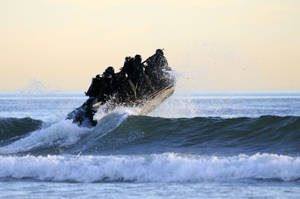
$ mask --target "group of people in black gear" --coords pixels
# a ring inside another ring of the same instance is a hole
[[[147,59],[143,63],[141,56],[137,54],[134,58],[132,57],[126,57],[124,64],[119,73],[115,73],[114,68],[111,66],[108,67],[101,76],[97,75],[92,81],[91,85],[88,90],[85,94],[90,97],[97,98],[98,103],[99,101],[104,103],[114,97],[114,100],[119,103],[126,102],[134,102],[141,99],[144,96],[150,93],[163,87],[166,82],[166,79],[162,78],[165,74],[165,70],[170,70],[166,59],[162,50],[161,49],[157,49],[155,54]]]
[[[124,64],[119,73],[115,73],[114,69],[111,65],[106,69],[102,75],[96,75],[96,77],[92,79],[92,82],[87,92],[85,93],[89,98],[82,106],[69,113],[67,119],[71,119],[80,125],[84,125],[84,123],[88,122],[90,126],[95,126],[97,122],[93,118],[96,111],[92,108],[95,103],[105,104],[107,101],[111,101],[115,104],[136,105],[145,100],[154,93],[159,91],[169,85],[173,83],[171,78],[168,77],[168,71],[172,70],[169,68],[168,63],[164,55],[163,50],[157,49],[155,54],[150,57],[143,62],[141,56],[137,55],[134,57],[126,57]]]

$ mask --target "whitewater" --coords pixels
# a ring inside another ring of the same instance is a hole
[[[299,198],[300,192],[300,93],[295,92],[273,93],[176,93],[148,115],[140,116],[136,108],[120,107],[108,114],[99,111],[96,115],[99,124],[93,128],[82,128],[65,119],[67,114],[87,99],[81,93],[46,93],[29,95],[22,93],[0,93],[0,198],[147,198],[225,198]]]

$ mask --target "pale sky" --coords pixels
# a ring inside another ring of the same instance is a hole
[[[85,91],[89,85],[92,77],[102,72],[107,66],[111,65],[118,69],[123,65],[124,56],[141,54],[144,59],[153,54],[157,48],[164,48],[169,64],[178,72],[178,90],[201,92],[205,91],[300,91],[300,0],[294,0],[145,0],[0,0],[0,92],[14,91],[25,89],[33,81],[41,82],[46,88],[64,91]]]

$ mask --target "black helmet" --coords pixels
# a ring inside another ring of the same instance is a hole
[[[134,59],[139,62],[143,61],[142,60],[141,55],[137,54],[137,56],[136,54]]]
[[[129,61],[131,58],[132,57],[129,56],[125,57],[125,62]]]
[[[161,49],[157,49],[156,52],[156,54],[163,55],[164,55],[163,50]]]
[[[114,74],[114,68],[111,66],[110,66],[104,71],[109,74]]]
[[[111,66],[109,66],[104,72],[102,75],[104,78],[112,78],[114,75],[114,68]]]

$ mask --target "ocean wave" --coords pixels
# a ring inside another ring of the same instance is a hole
[[[229,119],[221,118],[164,118],[144,116],[138,116],[130,115],[126,112],[108,114],[102,117],[95,128],[81,128],[67,120],[56,123],[48,127],[33,132],[29,135],[0,148],[0,154],[28,153],[37,155],[42,154],[55,154],[64,153],[75,154],[79,153],[88,154],[145,154],[171,152],[184,153],[191,153],[213,155],[234,155],[242,153],[250,155],[258,152],[267,153],[273,153],[289,155],[298,155],[300,151],[299,143],[300,139],[300,117],[290,116],[283,117],[273,116],[264,116],[257,118],[233,118]]]
[[[43,151],[43,152],[48,153],[46,149],[50,147],[54,149],[57,147],[62,147],[74,144],[85,134],[89,132],[89,129],[85,128],[80,128],[72,123],[68,120],[64,120],[54,124],[49,127],[37,130],[33,132],[29,135],[14,142],[6,146],[0,147],[0,154],[7,154],[25,152]],[[59,150],[59,148],[56,149]]]
[[[0,141],[3,140],[11,138],[17,136],[19,136],[27,134],[29,132],[34,131],[40,128],[43,122],[41,120],[37,120],[27,117],[25,118],[0,118]]]
[[[31,133],[31,134],[26,137],[20,139],[6,146],[0,147],[0,154],[30,153],[38,154],[59,153],[69,148],[75,144],[80,140],[90,142],[97,138],[98,139],[104,136],[108,133],[113,130],[120,125],[122,121],[126,119],[128,114],[124,113],[122,114],[110,114],[104,117],[100,120],[95,128],[86,128],[80,127],[73,123],[69,120],[63,120],[59,122],[53,124],[45,128],[40,129]],[[79,146],[74,146],[77,148]]]
[[[169,119],[156,117],[140,116],[130,116],[125,120],[114,130],[100,139],[96,139],[88,144],[84,143],[85,149],[79,146],[72,149],[76,152],[88,152],[93,153],[98,152],[127,154],[125,153],[157,153],[170,152],[210,154],[225,154],[230,155],[242,153],[253,154],[259,152],[277,153],[286,154],[298,154],[300,151],[299,145],[300,135],[300,117],[296,117],[290,116],[286,117],[270,116],[265,116],[257,118],[234,118],[230,119],[218,118],[189,118]]]
[[[163,154],[156,154],[144,156],[135,155],[127,156],[125,155],[119,156],[30,156],[14,157],[16,156],[0,156],[0,178],[5,179],[28,179],[45,181],[76,182],[103,182],[120,181],[155,182],[190,182],[213,181],[226,181],[250,179],[256,180],[297,181],[300,179],[300,158],[281,155],[270,154],[240,155],[228,157],[189,155],[183,155],[172,153],[167,153]]]

